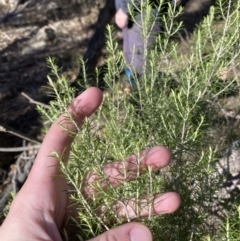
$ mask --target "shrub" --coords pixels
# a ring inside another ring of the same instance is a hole
[[[68,165],[62,164],[62,169],[67,179],[76,191],[72,193],[72,199],[81,206],[78,209],[78,216],[75,221],[79,229],[79,240],[85,240],[97,235],[112,227],[131,220],[118,217],[113,213],[114,205],[119,201],[125,206],[130,198],[134,196],[138,205],[140,197],[148,195],[153,196],[155,192],[175,191],[180,194],[182,201],[180,209],[174,214],[158,217],[149,214],[145,219],[138,218],[140,206],[135,219],[146,223],[153,232],[154,240],[198,240],[211,239],[220,229],[220,225],[213,225],[221,222],[218,217],[214,217],[212,222],[212,210],[217,207],[216,198],[222,177],[214,175],[214,164],[232,139],[237,137],[229,134],[234,132],[234,127],[219,114],[228,96],[239,92],[239,83],[236,77],[223,79],[220,75],[222,69],[237,65],[239,61],[240,19],[239,13],[240,1],[229,1],[224,6],[224,1],[219,0],[195,31],[188,43],[191,49],[187,54],[183,54],[179,51],[178,42],[173,41],[182,25],[173,21],[183,10],[169,7],[168,13],[163,19],[165,32],[161,34],[152,48],[145,51],[145,59],[146,71],[140,76],[134,75],[136,82],[135,90],[129,93],[124,92],[119,81],[122,72],[125,65],[120,48],[114,36],[112,27],[107,26],[107,52],[106,67],[104,71],[104,80],[108,87],[102,106],[93,116],[87,120],[82,128],[78,130],[71,152],[71,156]],[[172,162],[169,167],[157,172],[150,169],[143,175],[137,174],[136,180],[129,182],[124,181],[122,186],[113,189],[102,172],[102,166],[115,160],[123,160],[127,156],[133,153],[139,153],[143,148],[163,145],[168,147],[172,152]],[[39,107],[45,119],[51,122],[62,112],[67,111],[67,107],[75,95],[75,90],[69,87],[66,77],[58,75],[59,71],[53,60],[49,59],[48,62],[52,69],[52,73],[57,77],[57,82],[52,81],[49,75],[50,85],[53,89],[56,97],[48,111]],[[105,181],[108,188],[103,190],[96,182],[95,187],[101,194],[94,197],[90,202],[86,199],[81,191],[87,173],[93,169]],[[142,35],[147,36],[154,21],[148,1],[142,1],[140,12],[145,20]],[[81,82],[87,84],[87,77],[84,73]],[[99,209],[104,204],[104,213],[100,216]],[[99,70],[96,70],[96,79],[99,75]],[[237,240],[229,236],[228,240]],[[224,234],[223,232],[222,240],[226,240]]]

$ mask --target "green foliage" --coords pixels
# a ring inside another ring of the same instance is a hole
[[[10,207],[12,202],[16,195],[16,194],[13,190],[10,194],[10,197],[8,199],[7,204],[4,209],[3,214],[5,218],[8,214],[10,209]]]
[[[142,76],[134,75],[136,82],[135,90],[127,94],[121,88],[119,81],[125,63],[119,46],[112,36],[113,30],[109,25],[107,29],[107,50],[108,54],[104,79],[108,87],[108,93],[104,95],[104,102],[98,111],[86,121],[82,128],[78,131],[73,145],[68,165],[61,164],[63,171],[68,181],[75,188],[71,198],[80,205],[78,209],[78,218],[75,220],[79,229],[79,240],[86,240],[122,223],[131,221],[131,217],[117,216],[115,211],[120,204],[126,207],[134,196],[137,209],[134,220],[145,222],[152,229],[154,236],[154,240],[177,240],[181,241],[190,240],[210,240],[219,229],[215,230],[209,223],[208,218],[214,204],[214,196],[219,188],[220,179],[213,175],[215,161],[220,149],[224,149],[227,145],[218,141],[218,136],[213,135],[213,130],[224,131],[220,124],[219,107],[218,102],[230,93],[235,93],[239,91],[236,77],[224,82],[219,77],[219,72],[222,68],[236,65],[239,60],[240,22],[239,10],[240,2],[229,0],[229,4],[225,7],[220,0],[216,7],[212,7],[209,14],[193,34],[190,41],[191,51],[186,55],[180,53],[176,42],[169,41],[182,27],[181,23],[176,24],[173,19],[180,14],[183,9],[170,8],[168,14],[163,17],[165,33],[158,38],[152,49],[145,48],[145,71]],[[53,61],[49,59],[53,74],[58,78],[55,82],[49,77],[49,83],[55,94],[55,100],[51,102],[51,108],[47,110],[41,110],[45,118],[51,122],[62,112],[67,112],[67,107],[73,98],[75,93],[69,86],[65,77],[58,75],[58,70]],[[169,167],[157,172],[148,168],[142,176],[140,172],[141,159],[137,154],[143,149],[158,145],[165,145],[172,151],[172,163]],[[124,177],[119,187],[113,187],[101,167],[116,160],[123,160],[134,152],[137,159],[137,172],[135,181],[127,182],[128,173],[124,168],[126,162],[122,162],[123,168],[121,173]],[[158,217],[151,214],[152,198],[156,192],[175,191],[179,193],[182,199],[181,207],[175,214]],[[140,11],[145,20],[143,28],[143,35],[147,41],[153,21],[152,8],[148,6],[147,1],[142,1]],[[86,178],[91,171],[98,175],[98,180],[92,183],[92,188],[98,191],[98,195],[94,195],[90,198],[85,195]],[[145,219],[139,219],[141,211],[144,207],[140,203],[140,198],[149,196],[147,204],[149,212]],[[239,240],[239,228],[232,227],[231,237],[225,238],[226,231],[219,240]],[[228,224],[231,220],[231,216],[226,220]],[[239,218],[235,222],[239,226]],[[220,16],[220,20],[214,20]],[[104,183],[104,189],[100,184]],[[220,221],[216,217],[216,223]]]
[[[239,241],[240,239],[240,211],[239,206],[234,206],[233,204],[233,207],[231,211],[226,218],[225,222],[223,223],[222,224],[217,234],[216,233],[213,237],[207,236],[204,239],[204,241],[215,241],[220,240],[235,241]]]

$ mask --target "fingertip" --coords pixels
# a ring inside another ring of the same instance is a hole
[[[90,95],[96,96],[95,97],[100,103],[103,99],[103,93],[99,88],[95,87],[90,87],[85,91],[88,91]]]
[[[132,228],[129,234],[130,240],[131,241],[151,241],[152,239],[152,234],[148,228],[144,225],[140,224],[138,224],[133,228]]]
[[[82,120],[82,117],[88,117],[93,114],[94,111],[101,105],[103,98],[103,94],[101,90],[95,87],[90,87],[78,96],[75,99],[70,106],[70,110],[74,116],[77,120],[78,122],[78,115]]]
[[[117,227],[110,230],[88,241],[99,241],[103,240],[110,241],[108,240],[125,241],[152,241],[152,234],[148,227],[140,223],[134,222],[130,222]]]
[[[147,155],[146,162],[147,165],[151,165],[154,169],[158,169],[167,166],[171,161],[171,157],[172,155],[170,150],[164,146],[158,146],[154,147],[149,150],[148,151]]]
[[[170,213],[172,213],[176,211],[180,207],[181,203],[181,199],[179,194],[175,192],[171,192],[170,195],[171,193],[171,200],[172,206],[171,206],[172,208]]]
[[[161,194],[155,197],[154,202],[154,213],[157,214],[169,214],[174,212],[179,208],[181,203],[181,199],[178,193],[174,192],[169,192],[167,193]]]

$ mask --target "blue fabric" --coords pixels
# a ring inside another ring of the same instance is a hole
[[[132,71],[130,69],[126,68],[124,70],[127,77],[130,78],[133,76]]]
[[[130,0],[115,0],[115,5],[117,12],[120,8],[121,9],[126,13],[127,13],[127,5],[129,1]]]
[[[125,68],[124,71],[128,81],[130,85],[132,85],[136,84],[135,80],[133,79],[133,75],[132,71],[128,68]]]

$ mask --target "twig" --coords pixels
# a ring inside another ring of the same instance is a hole
[[[41,145],[32,145],[34,146],[30,146],[18,147],[8,148],[0,147],[0,152],[17,152],[28,151],[34,149],[39,149]]]
[[[8,14],[14,14],[16,12],[19,5],[21,1],[22,0],[16,0],[14,6],[13,10]]]
[[[30,1],[25,2],[21,8],[20,10],[19,8],[19,10],[16,14],[16,15],[22,12],[33,0],[28,0]],[[18,6],[16,7],[18,8]]]
[[[22,95],[29,100],[30,103],[43,106],[44,107],[49,109],[50,107],[50,106],[40,102],[34,100],[29,96],[25,93],[23,92],[21,92],[21,96]]]
[[[21,0],[17,0],[15,3],[15,4],[12,11],[7,10],[9,11],[1,18],[0,19],[0,23],[7,21],[8,18],[15,15],[15,13],[19,5]]]
[[[13,189],[14,196],[17,192],[17,186],[16,182],[17,170],[15,169],[13,173],[12,180],[11,181]]]
[[[17,11],[18,8],[21,1],[22,0],[17,0],[12,11],[8,12],[1,18],[0,19],[0,23],[6,22],[8,18],[13,17],[17,15],[23,11],[32,1],[33,0],[30,0],[24,3],[22,7],[22,8]]]
[[[12,128],[7,129],[0,125],[0,132],[4,132],[12,134],[21,138],[28,141],[32,142],[36,144],[41,144],[40,142],[30,138],[30,137],[27,136],[19,132],[14,130],[14,131],[10,129]]]

